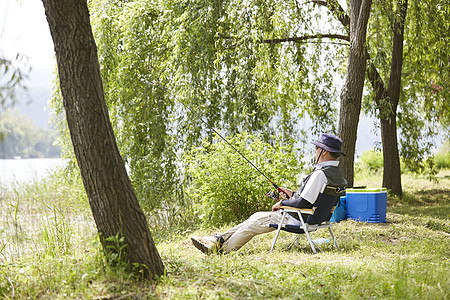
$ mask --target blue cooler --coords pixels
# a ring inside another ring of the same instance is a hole
[[[387,188],[369,188],[367,189],[346,189],[347,211],[347,218],[370,223],[386,223],[387,199]]]
[[[346,198],[345,196],[341,196],[340,198],[340,202],[339,204],[334,211],[330,219],[330,222],[335,223],[333,222],[338,222],[342,220],[346,220],[347,218],[347,209]]]

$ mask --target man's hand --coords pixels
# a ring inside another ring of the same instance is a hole
[[[288,199],[288,197],[286,196],[292,197],[293,191],[287,188],[282,187],[278,188],[282,191],[279,192],[281,198],[284,199]]]
[[[276,211],[280,209],[281,207],[281,201],[280,201],[276,203],[272,206],[272,211]]]

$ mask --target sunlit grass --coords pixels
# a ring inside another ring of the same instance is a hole
[[[442,170],[435,176],[434,180],[430,180],[426,175],[407,174],[402,176],[403,196],[401,200],[389,194],[388,201],[388,211],[411,216],[428,216],[445,220],[450,219],[450,170]],[[358,173],[355,178],[355,186],[381,187],[382,181],[381,174]]]
[[[419,296],[428,299],[444,299],[449,290],[449,283],[447,278],[449,249],[448,236],[442,232],[418,225],[406,218],[396,214],[388,214],[388,224],[370,224],[351,221],[344,221],[336,224],[335,231],[340,243],[341,251],[334,250],[330,245],[324,247],[324,252],[314,255],[308,245],[305,238],[301,239],[300,247],[289,250],[285,249],[295,236],[286,233],[282,235],[273,254],[268,252],[273,234],[267,234],[256,237],[240,250],[231,254],[206,256],[193,247],[186,237],[160,243],[159,248],[166,263],[168,276],[157,288],[157,294],[163,297],[173,298],[196,297],[214,298],[227,297],[231,299],[280,298],[292,299],[306,297],[317,299],[333,299],[337,298],[350,299],[386,298],[411,299]],[[206,234],[202,231],[192,234]],[[205,233],[214,234],[216,230]]]
[[[420,176],[403,175],[404,199],[388,198],[387,223],[371,224],[348,220],[335,224],[334,229],[341,251],[336,250],[329,243],[322,246],[323,252],[313,255],[305,237],[301,236],[299,248],[286,249],[295,237],[291,234],[282,233],[272,254],[269,250],[274,233],[257,236],[237,252],[225,255],[204,255],[191,244],[190,236],[209,235],[227,230],[231,225],[212,228],[187,227],[175,230],[161,230],[153,234],[167,273],[156,282],[135,280],[121,268],[108,265],[103,256],[87,201],[79,182],[61,173],[53,178],[23,186],[0,188],[0,298],[28,299],[33,298],[60,299],[217,299],[295,299],[299,298],[328,299],[447,299],[450,291],[448,258],[450,254],[449,207],[450,171],[438,173],[438,182],[431,182]],[[381,186],[381,175],[357,177],[357,183],[373,187]],[[325,231],[313,233],[313,238],[327,236]]]

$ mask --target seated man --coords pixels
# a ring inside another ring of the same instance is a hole
[[[282,215],[280,211],[280,206],[288,206],[300,208],[312,208],[321,190],[325,183],[332,186],[344,187],[347,183],[338,167],[339,163],[338,158],[344,154],[341,150],[342,141],[339,137],[329,134],[323,134],[318,141],[313,141],[312,144],[316,145],[315,156],[315,161],[316,165],[312,173],[303,180],[297,192],[291,190],[286,188],[281,188],[280,197],[285,199],[274,204],[271,212],[258,212],[253,214],[250,218],[225,232],[225,233],[209,237],[192,237],[191,239],[195,247],[205,253],[210,253],[215,251],[228,253],[239,249],[253,237],[259,234],[270,232],[276,230],[268,225],[280,222]],[[287,215],[285,219],[286,224],[291,224],[298,225],[302,223],[299,220],[298,215],[293,213],[292,215]],[[303,216],[305,221],[307,220],[307,216]]]

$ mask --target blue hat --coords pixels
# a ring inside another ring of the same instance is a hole
[[[339,153],[345,156],[345,155],[341,150],[342,140],[338,137],[334,135],[330,134],[322,134],[318,141],[317,141],[310,142],[320,148],[330,152]]]

